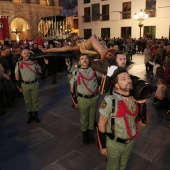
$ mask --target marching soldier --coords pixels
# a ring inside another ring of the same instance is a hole
[[[132,81],[129,74],[124,68],[119,68],[114,72],[113,77],[114,81],[116,90],[114,91],[112,95],[107,95],[102,102],[99,110],[100,116],[98,126],[98,130],[97,132],[99,145],[101,154],[105,155],[107,158],[107,170],[116,170],[120,169],[125,170],[127,162],[130,156],[134,143],[135,139],[138,134],[138,122],[137,117],[139,108],[137,102],[133,98],[130,93],[131,89],[133,88]],[[145,100],[137,101],[144,104]]]
[[[30,51],[27,49],[23,49],[21,55],[23,58],[23,60],[16,63],[15,72],[15,77],[17,86],[19,91],[23,93],[24,101],[25,101],[26,111],[28,112],[29,116],[28,121],[27,119],[27,124],[29,124],[34,120],[36,120],[37,123],[40,123],[40,120],[38,116],[39,105],[38,101],[39,89],[39,84],[37,80],[39,72],[40,73],[42,73],[41,68],[37,63],[38,62],[30,60]]]
[[[71,86],[71,93],[74,104],[75,102],[75,107],[79,108],[80,110],[80,119],[81,129],[83,133],[83,143],[86,144],[93,143],[96,141],[95,140],[93,132],[95,119],[97,106],[98,102],[98,81],[97,79],[99,75],[97,75],[96,71],[89,67],[89,59],[87,55],[85,54],[80,54],[79,61],[80,68],[75,72],[73,72],[73,77],[70,82]],[[76,81],[76,88],[74,88],[75,83]]]

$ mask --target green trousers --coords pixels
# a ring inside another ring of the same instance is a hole
[[[25,103],[27,113],[28,112],[32,112],[32,111],[34,112],[39,110],[39,105],[38,101],[39,93],[39,84],[40,83],[36,82],[32,84],[26,84],[22,83],[21,86],[23,91],[23,95]]]
[[[134,142],[136,140],[132,139],[129,144],[123,144],[116,141],[116,136],[114,140],[111,140],[108,136],[106,139],[106,147],[108,152],[107,159],[107,170],[125,170],[127,163],[128,160],[130,156],[131,152],[133,148]]]
[[[81,129],[82,131],[86,131],[87,129],[92,130],[94,129],[94,125],[96,114],[97,107],[98,103],[98,98],[99,98],[97,94],[95,97],[94,95],[94,97],[90,99],[79,97],[78,96],[78,101],[80,113],[80,119]]]

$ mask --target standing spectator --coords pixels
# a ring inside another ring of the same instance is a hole
[[[24,49],[21,54],[24,60],[17,62],[15,69],[15,75],[17,86],[19,90],[19,91],[23,93],[25,103],[27,112],[28,112],[29,116],[28,121],[27,119],[27,124],[29,124],[35,119],[39,124],[40,120],[38,116],[39,106],[38,100],[39,90],[39,84],[37,80],[38,76],[38,73],[42,73],[41,70],[40,66],[35,62],[30,60],[30,51],[26,49]]]
[[[38,44],[36,43],[33,44],[33,49],[31,50],[34,54],[38,54],[43,52],[38,48]]]
[[[164,64],[163,68],[164,66],[164,75],[163,76],[166,82],[168,81],[169,78],[170,80],[170,55],[166,56]],[[169,82],[168,84],[167,84],[169,88],[170,86]]]
[[[73,76],[73,72],[76,72],[78,68],[78,63],[77,58],[72,57],[70,58],[66,58],[66,62],[68,74],[68,82],[70,83],[71,80]],[[72,94],[71,96],[73,102],[72,105],[73,109],[74,108],[76,103],[74,103],[74,99],[72,98]],[[75,94],[76,96],[76,92],[74,92]]]
[[[9,64],[11,71],[11,78],[14,82],[15,79],[15,75],[14,73],[15,67],[15,61],[13,53],[11,53],[11,48],[7,48],[5,49],[6,51],[6,58]]]
[[[2,79],[5,79],[10,80],[10,77],[6,74],[4,73],[4,69],[2,65],[0,63],[0,114],[5,113],[5,103],[6,103],[4,99],[4,91],[2,81]]]
[[[77,72],[75,72],[73,73],[73,77],[70,82],[71,86],[71,90],[72,96],[77,104],[75,104],[75,107],[79,107],[80,111],[80,119],[81,129],[83,133],[83,143],[86,144],[93,143],[96,141],[95,140],[93,132],[95,119],[97,106],[98,102],[98,83],[96,71],[89,67],[89,59],[87,55],[85,54],[81,54],[79,58],[79,63],[80,67]],[[74,91],[74,87],[75,81],[77,82],[77,86],[76,90],[77,92],[78,98],[76,99]],[[77,102],[78,100],[78,104]]]
[[[1,49],[0,54],[0,62],[4,69],[4,72],[7,73],[8,71],[12,71],[11,70],[10,66],[6,58],[6,50],[5,49]]]
[[[151,55],[150,46],[151,45],[147,44],[145,49],[144,50],[144,56],[145,54],[144,59],[144,63],[146,68],[146,72],[150,71],[151,70],[149,66],[151,65],[148,63],[151,59]]]
[[[58,67],[58,63],[59,61],[58,56],[54,56],[54,57],[49,58],[48,69],[50,75],[51,73],[52,79],[52,83],[54,83],[52,84],[57,83],[57,77]],[[55,44],[53,43],[49,43],[49,49],[55,48]]]
[[[159,55],[159,58],[161,62],[163,57],[164,52],[163,45],[161,44],[159,44],[157,49],[156,49],[154,53],[155,55]]]
[[[153,76],[151,76],[151,79],[155,79],[156,77],[156,69],[162,65],[158,64],[160,63],[160,60],[158,59],[154,59],[153,62],[149,61],[149,64],[153,65]]]

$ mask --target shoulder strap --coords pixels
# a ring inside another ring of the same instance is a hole
[[[116,104],[115,100],[116,100],[114,96],[113,95],[112,102],[112,107],[111,120],[111,128],[113,135],[115,132],[115,119],[116,115],[115,110],[116,112],[115,106],[116,108]]]
[[[21,72],[19,68],[20,62],[18,62],[18,70],[20,78],[22,79],[21,74]]]

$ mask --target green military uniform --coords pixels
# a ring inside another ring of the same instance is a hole
[[[99,110],[100,114],[107,118],[106,131],[106,148],[108,152],[107,159],[107,170],[124,170],[125,168],[134,144],[134,138],[136,137],[137,133],[137,128],[136,119],[138,112],[138,107],[131,97],[130,99],[130,103],[127,107],[122,96],[116,93],[113,93],[113,95],[107,95],[102,102]],[[115,106],[113,106],[113,103],[115,103]],[[112,101],[115,100],[115,102]]]
[[[88,133],[88,129],[90,132],[89,132],[91,135],[91,131],[94,129],[94,125],[96,112],[98,101],[98,84],[96,72],[90,67],[87,69],[79,68],[78,71],[73,73],[73,77],[70,82],[70,84],[74,84],[75,81],[77,81],[77,91],[78,99],[77,97],[80,112],[80,116],[81,130]],[[94,141],[92,138],[92,143],[94,143]],[[84,136],[87,134],[83,134]],[[87,142],[82,141],[85,143]]]
[[[95,114],[96,112],[98,100],[98,93],[97,95],[98,89],[98,83],[96,73],[93,75],[94,74],[94,70],[90,67],[89,68],[85,70],[86,69],[79,68],[75,76],[75,72],[74,71],[73,76],[73,77],[70,82],[70,84],[74,84],[74,81],[77,81],[77,85],[78,101],[80,112],[81,131],[85,131],[88,129],[92,130],[93,129],[94,129]],[[81,72],[82,76],[83,77],[85,77],[85,79],[83,78],[79,78]],[[88,78],[92,77],[91,78],[91,79]]]
[[[40,67],[36,62],[30,60],[28,61],[21,60],[23,61],[17,62],[15,69],[15,74],[19,75],[20,76],[21,84],[22,89],[25,103],[27,112],[38,112],[39,108],[38,98],[39,92],[39,84],[37,80],[37,73],[40,72],[41,68]]]

